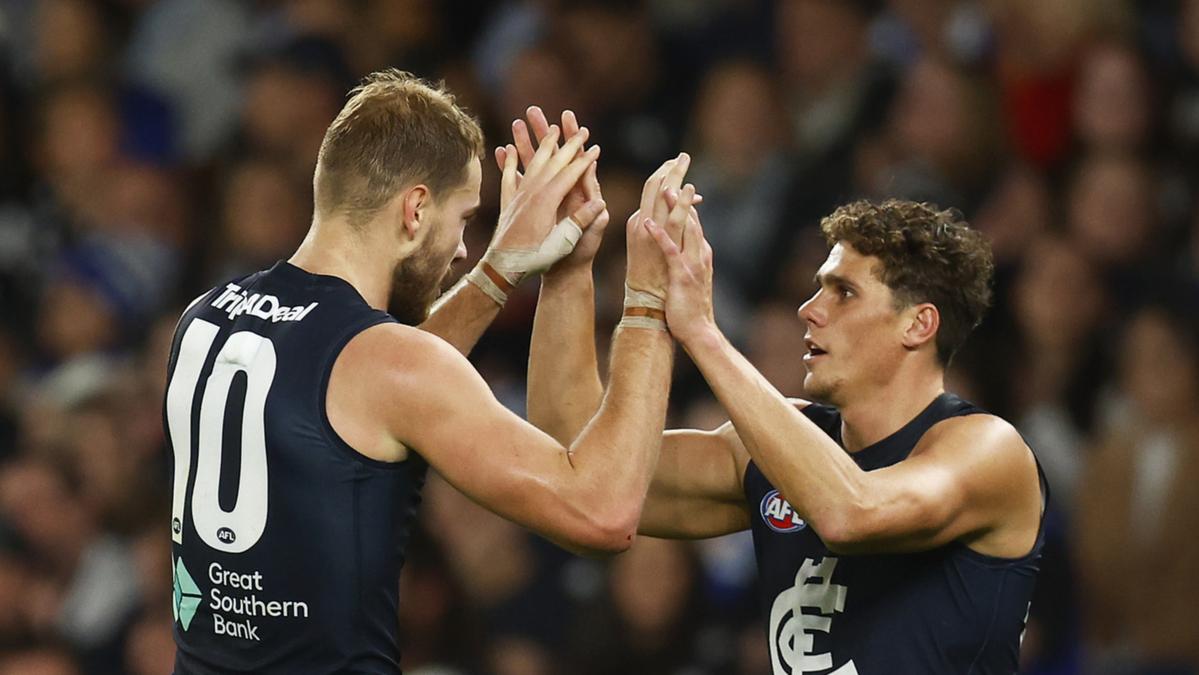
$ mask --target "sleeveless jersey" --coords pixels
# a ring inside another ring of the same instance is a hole
[[[398,578],[428,465],[415,455],[395,464],[374,461],[355,452],[332,430],[324,400],[333,363],[345,344],[363,329],[395,319],[369,306],[352,286],[337,277],[311,274],[283,261],[272,268],[215,288],[192,303],[180,319],[172,345],[164,419],[173,459],[172,519],[176,673],[398,673]]]
[[[1009,674],[1017,672],[1018,652],[1043,545],[1041,531],[1029,555],[1009,560],[980,554],[957,542],[925,552],[870,555],[833,554],[751,461],[744,478],[760,580],[768,623],[770,656],[774,675]],[[985,412],[950,394],[942,394],[912,421],[886,439],[850,455],[863,470],[870,471],[898,463],[907,458],[923,434],[936,423],[947,418]],[[834,408],[813,404],[802,412],[841,445],[841,414]],[[1047,488],[1041,475],[1042,493],[1047,500]]]

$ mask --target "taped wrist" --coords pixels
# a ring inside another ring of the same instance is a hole
[[[485,256],[466,276],[467,281],[473,284],[502,307],[506,302],[515,285],[500,273],[487,261]]]
[[[570,216],[558,222],[537,249],[496,250],[491,248],[485,253],[479,265],[467,275],[468,281],[472,282],[501,305],[505,303],[509,294],[529,274],[540,274],[573,251],[582,234],[582,229]]]
[[[652,293],[631,288],[626,283],[625,290],[624,311],[618,325],[624,327],[642,328],[653,330],[667,331],[664,299]]]

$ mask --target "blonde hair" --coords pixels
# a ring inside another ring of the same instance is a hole
[[[467,161],[483,155],[483,135],[477,120],[457,105],[452,95],[440,84],[429,83],[410,73],[393,68],[373,73],[349,93],[350,98],[326,132],[320,148],[314,180],[314,196],[317,213],[323,215],[342,213],[348,215],[351,223],[359,226],[368,220],[404,187],[424,183],[436,197],[465,180]]]

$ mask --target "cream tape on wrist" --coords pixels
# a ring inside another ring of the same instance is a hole
[[[654,330],[667,331],[666,317],[664,309],[665,305],[664,300],[655,294],[630,288],[626,283],[625,292],[624,310],[618,326],[649,329]]]
[[[514,288],[528,274],[539,274],[549,269],[552,265],[568,255],[573,251],[582,234],[582,229],[570,216],[557,223],[537,249],[495,250],[488,250],[482,258]]]
[[[487,262],[483,260],[466,275],[467,282],[472,283],[502,307],[506,303],[509,293],[515,288],[508,280],[501,275]]]

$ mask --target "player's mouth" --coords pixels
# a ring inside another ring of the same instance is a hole
[[[805,337],[805,344],[807,348],[807,354],[804,355],[803,360],[805,364],[809,364],[823,356],[827,355],[827,351],[814,341],[811,338]]]

